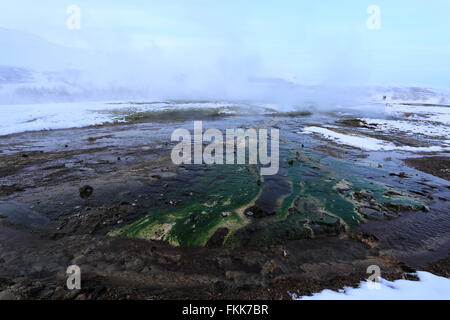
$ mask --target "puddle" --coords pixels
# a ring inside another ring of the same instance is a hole
[[[16,224],[25,226],[40,227],[46,226],[50,221],[48,218],[30,209],[26,205],[14,202],[6,202],[0,201],[0,221],[4,219],[9,222]]]

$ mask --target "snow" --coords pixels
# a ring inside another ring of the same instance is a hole
[[[387,151],[398,150],[414,152],[437,152],[445,150],[450,150],[450,147],[446,146],[442,147],[440,146],[420,147],[398,146],[394,145],[393,143],[373,138],[365,136],[353,134],[344,134],[322,127],[317,127],[311,126],[303,129],[303,133],[310,134],[314,133],[323,135],[327,139],[331,140],[337,143],[346,145],[370,151]]]
[[[370,89],[371,93],[369,97],[368,101],[375,103],[421,104],[450,104],[450,90],[447,88],[438,88],[419,86],[375,86]],[[386,100],[382,99],[385,95]]]
[[[6,105],[0,106],[0,135],[4,135],[18,132],[39,130],[48,129],[57,129],[75,127],[80,127],[104,123],[111,120],[111,116],[108,113],[100,111],[115,108],[113,105],[109,106],[103,103],[58,103],[56,104],[11,105]]]
[[[380,119],[361,118],[360,120],[362,120],[371,125],[377,125],[376,131],[387,132],[391,132],[393,131],[405,133],[411,135],[419,134],[431,137],[450,137],[450,127],[446,125],[440,125],[435,123],[431,123],[427,121],[414,121],[402,120]]]
[[[126,113],[149,111],[163,111],[173,109],[221,108],[223,113],[233,113],[230,107],[234,107],[229,103],[219,102],[177,103],[171,102],[149,103],[121,103],[92,102],[82,103],[79,102],[75,103],[53,103],[31,104],[7,105],[0,105],[0,135],[5,135],[19,132],[71,128],[82,127],[101,124],[107,122],[120,121]]]
[[[294,294],[291,296],[295,300],[450,300],[450,279],[437,276],[427,272],[419,271],[416,274],[420,281],[398,280],[393,282],[382,279],[380,281],[379,288],[371,288],[368,282],[361,282],[359,288],[354,288],[346,287],[338,292],[329,290],[325,290],[310,297],[307,296],[299,297]]]
[[[387,115],[395,117],[406,118],[410,120],[431,121],[440,123],[444,125],[450,125],[450,106],[429,106],[413,105],[391,104],[387,105],[385,110]]]

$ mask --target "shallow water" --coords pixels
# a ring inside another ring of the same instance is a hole
[[[47,225],[50,223],[50,219],[32,210],[26,205],[14,202],[6,202],[0,201],[0,217],[8,221],[8,222],[24,226],[33,227],[42,227]]]

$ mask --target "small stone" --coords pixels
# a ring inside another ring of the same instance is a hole
[[[94,190],[93,187],[89,186],[90,185],[85,185],[79,189],[80,197],[84,199],[85,199],[89,198],[92,194]]]

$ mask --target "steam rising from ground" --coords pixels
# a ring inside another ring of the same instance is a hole
[[[93,101],[150,101],[172,99],[184,99],[218,101],[247,101],[276,104],[279,111],[310,107],[323,110],[350,107],[367,110],[367,101],[375,95],[379,101],[385,95],[404,100],[426,100],[431,98],[442,103],[449,101],[448,94],[437,93],[424,88],[396,88],[367,86],[373,67],[358,41],[352,40],[353,35],[345,36],[338,41],[322,36],[316,42],[324,43],[319,47],[314,46],[304,52],[298,51],[298,44],[292,44],[294,51],[284,53],[272,36],[269,50],[254,39],[248,43],[240,31],[250,29],[238,15],[225,21],[221,14],[217,13],[209,19],[220,19],[214,25],[227,24],[210,32],[214,37],[189,37],[132,35],[119,32],[115,35],[84,31],[69,41],[73,46],[49,41],[37,35],[15,30],[0,28],[0,94],[0,104],[24,104]],[[283,54],[289,62],[282,64]],[[271,52],[275,53],[272,59],[268,58]]]
[[[0,29],[0,40],[2,48],[9,48],[2,52],[2,65],[0,69],[0,104],[21,103],[60,102],[95,100],[144,100],[173,98],[182,99],[233,100],[254,100],[284,104],[305,104],[326,105],[339,103],[344,104],[359,99],[364,91],[353,88],[347,91],[334,86],[304,86],[285,78],[268,76],[257,55],[246,53],[244,49],[223,43],[197,47],[194,40],[192,47],[184,46],[183,50],[163,48],[154,43],[150,42],[148,47],[137,49],[131,45],[128,49],[122,45],[111,51],[80,48],[69,48],[49,42],[36,36],[6,29]]]

